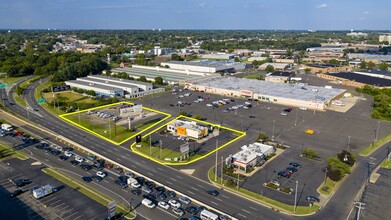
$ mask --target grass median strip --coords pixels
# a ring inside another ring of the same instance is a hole
[[[15,150],[11,147],[6,147],[5,144],[0,144],[0,159],[7,158],[5,157],[11,156],[15,158],[17,158],[21,160],[25,160],[29,158],[27,155],[21,152]]]
[[[331,194],[336,186],[339,185],[340,182],[336,182],[331,180],[332,179],[327,178],[325,182],[319,187],[317,191],[322,194],[328,196]]]
[[[387,136],[386,136],[379,140],[375,142],[369,146],[359,153],[360,156],[367,156],[371,154],[374,151],[388,142],[391,141],[391,134]]]
[[[238,191],[236,186],[227,186],[227,182],[225,179],[223,182],[224,186],[223,186],[225,190],[228,190],[234,193],[258,202],[262,204],[270,206],[273,210],[280,212],[287,212],[291,214],[298,215],[306,215],[313,214],[319,210],[320,206],[316,204],[306,207],[308,206],[297,206],[296,208],[296,212],[294,212],[294,206],[292,205],[285,204],[267,197],[260,195],[257,193],[241,188],[240,187]],[[217,181],[214,181],[215,177],[214,173],[213,168],[209,170],[208,175],[210,181],[217,185],[221,186],[221,178],[219,177],[218,176]]]
[[[27,106],[25,101],[21,96],[14,94],[14,96],[15,102],[16,102],[20,105],[24,107],[26,107]]]
[[[387,169],[391,169],[391,160],[386,160],[388,159],[384,160],[381,164],[381,167]]]
[[[75,189],[80,192],[94,200],[104,206],[107,206],[109,202],[113,201],[114,200],[100,193],[93,189],[78,181],[59,171],[54,168],[46,168],[42,170],[50,176],[51,176],[62,182],[72,188]],[[130,219],[134,219],[136,216],[135,210],[129,213],[128,208],[122,204],[118,203],[117,202],[117,206],[116,210],[121,216],[125,216],[125,218]]]

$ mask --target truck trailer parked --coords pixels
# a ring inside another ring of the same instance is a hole
[[[43,186],[39,188],[35,189],[32,191],[34,198],[39,199],[51,194],[57,191],[56,188],[56,187],[50,185],[47,185]]]

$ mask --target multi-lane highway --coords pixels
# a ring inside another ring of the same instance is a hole
[[[174,189],[190,197],[239,219],[288,219],[292,217],[274,212],[269,208],[231,193],[220,190],[220,195],[217,197],[210,197],[205,191],[212,188],[218,189],[211,184],[180,172],[175,169],[157,164],[151,161],[132,153],[129,149],[116,146],[108,142],[102,140],[91,134],[74,127],[49,113],[37,103],[34,97],[34,89],[40,83],[37,81],[29,85],[25,92],[25,99],[27,104],[31,107],[27,110],[16,105],[12,105],[6,104],[9,109],[15,113],[21,115],[42,126],[74,141],[129,168],[130,169],[143,174],[149,178]],[[14,102],[13,97],[8,95],[9,102]],[[37,108],[38,112],[32,110]],[[13,94],[11,89],[10,94]]]

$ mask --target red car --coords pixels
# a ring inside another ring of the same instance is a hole
[[[16,134],[18,136],[23,136],[24,132],[20,131],[16,131],[15,135]]]

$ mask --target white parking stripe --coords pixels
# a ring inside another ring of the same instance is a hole
[[[244,209],[241,210],[247,213],[252,213]]]
[[[220,195],[223,197],[227,199],[229,199],[229,197],[224,195]]]
[[[222,200],[218,198],[214,198],[217,200],[221,202],[222,202]]]
[[[249,208],[254,210],[256,211],[259,210],[253,207],[249,206]]]
[[[177,180],[173,178],[169,178],[172,180],[176,182]]]
[[[218,205],[218,204],[212,201],[210,202],[213,203],[213,204]]]
[[[246,216],[239,213],[237,214],[243,217],[244,218],[248,218]]]
[[[186,191],[189,193],[193,195],[196,194],[190,191]]]
[[[193,187],[190,188],[196,191],[197,191],[199,190]]]
[[[172,185],[172,183],[168,181],[166,181],[168,184]]]
[[[198,184],[197,185],[197,186],[203,189],[204,187]]]

